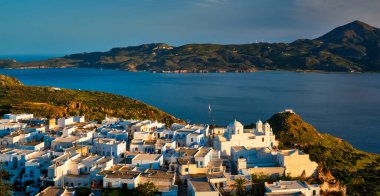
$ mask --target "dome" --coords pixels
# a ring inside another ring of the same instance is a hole
[[[243,125],[238,121],[235,120],[228,125],[230,127],[243,127]]]

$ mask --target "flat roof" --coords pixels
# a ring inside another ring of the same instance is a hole
[[[302,189],[306,188],[306,184],[305,186],[302,182],[296,181],[277,181],[279,182],[269,183],[265,183],[265,186],[266,188],[271,190],[271,192],[276,191],[285,190]]]
[[[195,157],[203,157],[207,155],[211,150],[211,148],[203,147],[202,146],[194,156]]]
[[[234,151],[239,152],[237,151],[247,150],[246,147],[242,146],[233,146],[231,147]]]
[[[161,154],[138,154],[131,160],[138,160],[136,159],[141,160],[157,160],[163,155]]]
[[[216,190],[211,186],[212,185],[208,182],[198,181],[193,181],[191,180],[190,182],[193,186],[195,190],[195,192],[211,192]]]
[[[107,178],[117,178],[128,179],[132,179],[136,178],[139,174],[135,173],[111,173],[113,174],[108,174],[104,177]]]
[[[72,142],[78,139],[74,136],[67,136],[65,137],[58,137],[53,140],[53,141],[58,142]]]
[[[181,148],[177,151],[180,152],[184,153],[184,156],[193,156],[197,153],[198,149],[190,148]]]

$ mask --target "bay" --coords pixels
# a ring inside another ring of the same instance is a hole
[[[339,137],[351,143],[354,147],[371,152],[380,153],[379,143],[380,139],[380,74],[366,73],[359,74],[345,73],[308,73],[273,71],[268,71],[248,73],[167,74],[144,72],[129,72],[117,70],[82,69],[36,69],[16,70],[0,69],[0,73],[16,77],[26,85],[51,86],[74,89],[104,91],[134,98],[154,106],[177,117],[192,123],[213,123],[224,126],[235,119],[245,124],[253,123],[260,119],[265,120],[269,118],[274,114],[288,108],[292,109],[305,120],[316,127],[319,131]],[[210,104],[213,112],[208,112]]]

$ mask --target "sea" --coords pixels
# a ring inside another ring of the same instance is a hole
[[[355,147],[361,150],[380,154],[380,74],[372,73],[309,73],[278,71],[262,71],[251,73],[189,73],[185,74],[138,72],[130,72],[119,70],[110,70],[70,68],[71,69],[0,69],[0,73],[16,77],[26,85],[50,86],[73,89],[103,91],[130,97],[144,102],[191,123],[204,123],[225,126],[230,122],[236,119],[244,124],[254,123],[259,120],[265,121],[273,115],[286,109],[292,109],[306,121],[316,127],[318,131],[330,134],[348,141]]]

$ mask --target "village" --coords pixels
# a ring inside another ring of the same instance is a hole
[[[194,196],[243,195],[253,190],[253,178],[262,177],[276,179],[265,183],[265,195],[305,195],[309,196],[320,195],[320,186],[300,180],[316,175],[318,164],[310,160],[309,155],[297,149],[281,150],[271,127],[267,122],[257,121],[254,128],[246,129],[239,121],[234,120],[225,127],[219,127],[203,124],[185,124],[175,123],[169,126],[163,123],[151,120],[136,120],[105,116],[103,122],[88,121],[85,116],[77,116],[61,118],[38,118],[31,114],[5,114],[0,121],[0,159],[2,172],[1,177],[1,182],[9,182],[16,189],[28,195],[76,195],[77,188],[84,188],[90,190],[92,195],[101,195],[102,190],[109,189],[118,189],[125,190],[137,188],[141,185],[149,183],[154,185],[157,195],[169,196],[184,195]]]

